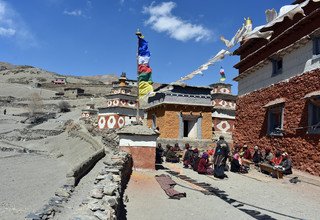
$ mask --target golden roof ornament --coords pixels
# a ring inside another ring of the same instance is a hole
[[[252,25],[252,19],[251,21],[250,17],[246,18],[248,19],[244,18],[245,22],[246,27],[248,25]]]
[[[245,22],[245,25],[247,29],[247,31],[252,31],[252,19],[251,21],[250,17],[246,18],[244,18]]]

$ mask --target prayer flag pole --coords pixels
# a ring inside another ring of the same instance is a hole
[[[139,48],[139,36],[142,36],[142,34],[138,28],[135,34],[138,38],[137,45],[137,52],[136,56],[137,64],[137,93],[136,110],[136,122],[138,123],[140,122],[139,115],[139,103],[140,105],[139,100],[139,73],[138,69],[139,65],[139,52],[138,54]]]

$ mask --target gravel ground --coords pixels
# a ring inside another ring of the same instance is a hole
[[[63,163],[56,163],[55,160],[44,155],[28,154],[24,153],[4,152],[0,152],[0,165],[1,171],[0,186],[0,219],[7,220],[23,219],[29,212],[34,211],[41,207],[54,193],[57,188],[62,185],[65,179],[65,174],[67,171]]]
[[[42,207],[55,193],[55,191],[65,183],[66,173],[75,166],[90,156],[95,150],[89,143],[78,137],[71,136],[66,132],[59,134],[64,123],[70,119],[77,121],[81,114],[81,109],[74,109],[70,112],[63,114],[56,118],[31,128],[27,128],[28,124],[19,123],[26,118],[12,115],[28,112],[27,108],[20,108],[0,106],[0,186],[0,220],[18,220],[23,219],[28,213],[36,211]],[[3,110],[7,108],[7,115],[3,115]]]
[[[183,169],[181,164],[164,164],[164,167],[168,167],[171,171],[179,172],[181,175],[185,175],[199,182],[204,182],[210,184],[213,188],[213,195],[206,195],[202,192],[204,189],[167,172],[168,170],[149,171],[141,172],[134,171],[126,191],[129,198],[129,203],[127,203],[127,217],[129,220],[160,219],[266,219],[318,219],[318,211],[320,208],[320,178],[312,177],[316,185],[303,182],[293,184],[289,182],[289,178],[279,179],[273,179],[252,169],[249,174],[243,175],[227,172],[228,179],[220,180],[210,176],[200,175],[189,169]],[[179,200],[175,200],[169,199],[153,176],[163,173],[171,175],[173,180],[177,182],[175,189],[180,192],[186,192],[187,197]],[[304,176],[299,176],[300,179],[304,180]],[[299,175],[304,175],[300,171]]]

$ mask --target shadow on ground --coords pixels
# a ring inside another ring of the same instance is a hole
[[[261,211],[255,210],[257,209],[262,210],[269,212],[289,218],[296,219],[302,219],[300,218],[281,213],[261,207],[256,206],[254,205],[239,201],[230,197],[226,192],[216,187],[212,187],[210,184],[203,182],[199,182],[185,175],[180,175],[180,173],[168,169],[164,167],[165,168],[166,172],[178,178],[193,184],[200,187],[204,189],[205,190],[201,190],[191,189],[198,191],[204,194],[205,195],[214,195],[218,197],[224,201],[228,203],[239,210],[247,214],[256,219],[261,220],[272,220],[276,219],[269,215],[259,212]],[[255,209],[246,209],[242,207],[245,205],[250,207],[255,208]],[[178,183],[179,186],[184,187],[186,186],[179,185]],[[190,189],[189,187],[185,187]]]

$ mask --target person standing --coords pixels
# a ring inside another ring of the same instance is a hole
[[[7,111],[5,108],[3,113],[5,114],[3,115],[6,115]]]
[[[158,143],[157,147],[156,148],[156,156],[155,160],[157,164],[161,164],[163,161],[162,157],[164,152],[164,148],[163,150],[161,143]]]
[[[219,138],[219,142],[218,140],[216,148],[214,155],[213,161],[214,167],[214,175],[215,177],[223,179],[224,177],[228,177],[224,174],[224,168],[225,170],[226,163],[230,150],[228,143],[224,140],[224,136],[220,136]]]

